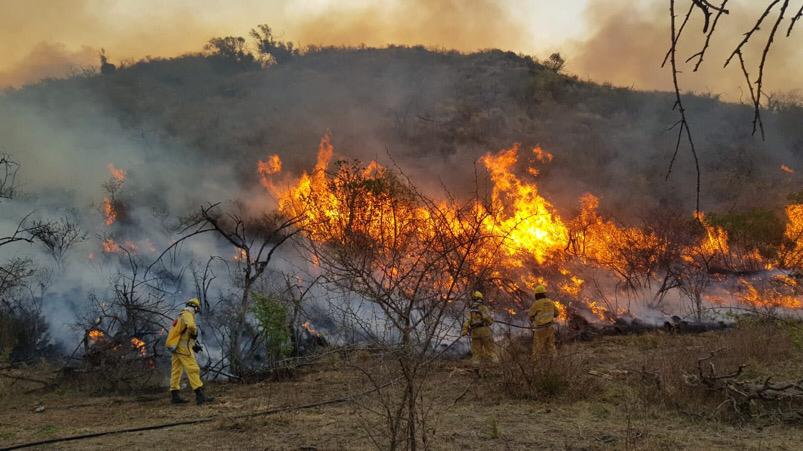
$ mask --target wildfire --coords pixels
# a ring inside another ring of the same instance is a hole
[[[739,299],[745,303],[757,308],[770,309],[778,308],[795,309],[803,308],[803,302],[796,296],[794,291],[797,286],[796,284],[790,287],[785,284],[775,284],[771,286],[762,287],[761,292],[753,284],[743,279],[740,282],[744,291],[739,295]]]
[[[265,161],[259,160],[257,163],[257,171],[260,177],[260,181],[263,186],[273,193],[276,189],[273,184],[272,180],[270,176],[280,173],[282,169],[282,162],[278,154],[270,155]]]
[[[607,318],[608,310],[607,308],[596,301],[588,301],[587,305],[593,314],[599,319],[604,320]]]
[[[493,214],[486,217],[483,223],[485,230],[491,234],[505,237],[505,242],[501,250],[510,257],[522,252],[533,257],[539,263],[543,263],[551,254],[564,248],[568,240],[568,230],[559,217],[554,212],[553,206],[541,196],[535,184],[523,181],[515,175],[513,170],[518,158],[519,144],[493,155],[487,153],[480,160],[489,172],[493,187],[491,194]]]
[[[117,218],[117,212],[115,208],[112,200],[107,196],[103,199],[103,205],[104,221],[107,226],[111,226],[116,222]]]
[[[784,164],[783,163],[780,167],[780,169],[784,172],[788,174],[795,174],[795,171],[790,167]]]
[[[146,345],[144,341],[136,337],[131,337],[130,342],[133,348],[136,349],[141,357],[147,357],[147,350]]]
[[[566,270],[563,270],[567,272],[563,275],[567,277],[567,280],[558,286],[559,290],[571,296],[575,297],[579,296],[585,282],[584,280],[575,275],[573,275]]]
[[[786,208],[787,222],[784,235],[786,242],[782,248],[781,259],[784,265],[790,267],[796,267],[800,268],[803,264],[803,204],[790,204]]]
[[[664,247],[664,243],[653,233],[636,227],[622,227],[611,221],[605,219],[598,213],[599,199],[588,192],[580,198],[581,210],[578,216],[570,224],[572,234],[568,248],[569,252],[579,257],[585,262],[611,270],[621,279],[637,270],[649,274],[657,264],[658,255]],[[634,261],[627,255],[637,255],[642,256],[638,261]],[[575,281],[573,285],[578,288],[582,284]]]
[[[706,236],[700,245],[700,248],[705,255],[711,256],[719,254],[727,254],[730,250],[728,242],[729,239],[728,234],[723,228],[710,225],[705,219],[705,215],[701,212],[696,212],[695,216],[705,229]]]
[[[584,294],[586,281],[563,265],[572,261],[607,270],[630,288],[649,287],[671,249],[666,238],[647,228],[623,226],[602,217],[599,212],[599,199],[590,193],[582,196],[580,213],[570,221],[564,222],[533,180],[517,173],[520,145],[482,156],[479,161],[487,171],[491,182],[490,200],[461,207],[471,211],[469,215],[446,202],[437,203],[437,211],[409,201],[405,185],[395,174],[374,161],[364,167],[341,161],[331,165],[335,152],[328,132],[321,139],[316,163],[312,171],[281,188],[273,181],[282,171],[282,160],[275,154],[256,164],[262,185],[276,198],[280,211],[288,217],[300,217],[299,224],[314,242],[357,245],[409,239],[425,244],[439,223],[433,219],[435,214],[442,214],[457,235],[475,223],[487,239],[474,248],[475,262],[491,279],[506,279],[515,290],[531,289],[540,284],[551,285],[559,293],[583,304],[596,317],[607,320],[618,313]],[[727,258],[732,252],[727,231],[710,223],[701,212],[695,215],[704,232],[700,241],[682,249],[680,258],[688,264],[694,264],[702,256],[707,265],[714,258]],[[803,261],[803,204],[787,206],[787,254],[796,254]],[[395,280],[405,270],[403,256],[395,267],[383,268],[383,275]],[[531,155],[538,163],[549,163],[555,156],[539,147],[532,149]],[[757,262],[756,268],[773,267],[756,250],[743,254]],[[444,278],[434,277],[431,283],[437,286],[449,283]],[[560,304],[560,318],[566,320],[566,307]],[[799,304],[787,299],[780,303],[790,306]],[[538,175],[537,168],[528,168],[529,175]],[[302,326],[313,334],[314,329],[307,322]],[[240,250],[235,260],[244,258]]]
[[[104,196],[103,203],[103,207],[104,221],[107,226],[113,225],[117,220],[119,215],[113,198],[114,192],[122,186],[126,179],[126,173],[123,169],[117,168],[113,163],[108,163],[107,168],[111,176],[111,179],[108,185],[108,188],[110,195]]]
[[[108,254],[111,253],[123,254],[127,252],[128,253],[136,253],[138,247],[133,241],[127,240],[121,244],[117,242],[111,238],[105,238],[102,242],[102,248],[103,252]]]
[[[106,166],[113,179],[117,182],[121,184],[126,180],[126,171],[117,167],[114,164],[110,163]]]
[[[307,321],[302,324],[302,326],[306,331],[315,336],[320,336],[320,333],[314,328],[310,322],[311,321]]]
[[[101,339],[105,336],[103,332],[101,330],[97,329],[92,329],[88,331],[87,335],[90,341],[94,343]]]

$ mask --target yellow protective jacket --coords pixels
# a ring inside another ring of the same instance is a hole
[[[185,355],[192,355],[192,349],[195,344],[197,333],[197,327],[195,322],[194,313],[191,308],[187,307],[182,310],[170,329],[166,342],[166,347],[172,352]]]
[[[541,299],[537,299],[531,306],[528,311],[528,315],[531,322],[534,327],[543,327],[552,325],[552,324],[559,313],[554,301],[549,298],[543,298]]]
[[[475,311],[473,310],[469,312],[469,316],[464,323],[462,331],[463,335],[483,327],[488,327],[492,325],[494,321],[489,308],[483,305],[479,307],[479,309]]]

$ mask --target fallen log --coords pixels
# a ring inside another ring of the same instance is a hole
[[[661,323],[649,323],[637,318],[624,316],[615,318],[612,323],[604,324],[592,323],[579,313],[570,312],[565,330],[563,335],[569,340],[577,340],[586,341],[599,336],[622,335],[640,334],[659,331],[670,333],[700,333],[726,329],[731,326],[721,321],[712,322],[699,321],[690,321],[674,316]]]
[[[724,407],[729,406],[734,413],[744,416],[754,415],[756,408],[756,404],[770,404],[788,419],[793,418],[803,421],[803,379],[793,382],[772,383],[773,376],[768,376],[762,381],[739,379],[747,365],[743,364],[730,373],[718,373],[712,360],[715,356],[716,351],[697,360],[697,374],[686,376],[686,383],[692,386],[700,386],[710,391],[719,392],[725,395],[725,400],[716,407],[715,413]]]

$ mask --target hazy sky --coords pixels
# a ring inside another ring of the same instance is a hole
[[[97,51],[104,47],[114,62],[148,56],[170,56],[199,50],[211,36],[246,35],[250,27],[267,22],[283,38],[303,44],[364,44],[378,46],[395,43],[471,50],[494,47],[544,57],[558,49],[568,60],[568,70],[585,78],[644,89],[668,89],[670,74],[657,68],[668,41],[668,0],[395,0],[381,1],[353,0],[239,0],[0,0],[0,86],[18,85],[47,76],[62,76],[83,67],[97,65]],[[721,62],[744,31],[761,0],[730,0],[732,14],[723,23],[721,40],[713,42],[711,56],[703,73],[686,76],[685,87],[709,91],[737,98],[741,95],[739,74],[736,70],[721,71]],[[771,55],[772,68],[767,75],[768,90],[803,89],[803,77],[800,70],[803,59],[803,25],[791,39],[779,39]],[[699,25],[691,28],[688,52],[693,53],[702,36]]]

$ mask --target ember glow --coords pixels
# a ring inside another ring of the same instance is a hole
[[[136,337],[131,337],[130,342],[133,348],[136,349],[141,357],[146,357],[148,356],[145,342],[142,340]]]
[[[791,168],[788,166],[784,164],[783,163],[780,167],[780,169],[784,172],[788,174],[795,174],[795,171]]]
[[[113,199],[112,194],[123,185],[126,179],[126,172],[111,163],[108,163],[107,168],[111,176],[109,187],[110,194],[105,196],[103,200],[103,205],[104,223],[108,226],[113,225],[117,220],[119,215],[115,205],[114,197]]]

